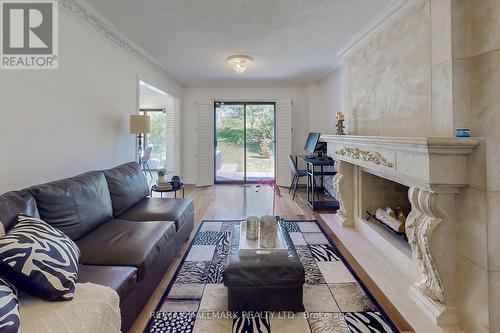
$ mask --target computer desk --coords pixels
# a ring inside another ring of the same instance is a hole
[[[327,209],[338,210],[340,206],[338,201],[333,199],[331,200],[315,200],[314,197],[315,192],[321,191],[325,191],[324,182],[324,176],[335,176],[337,171],[326,171],[323,169],[327,166],[334,166],[334,160],[329,157],[320,158],[303,155],[299,155],[295,157],[295,162],[297,166],[298,158],[304,161],[307,167],[307,200],[309,205],[313,210],[320,209]],[[316,187],[315,177],[321,177],[321,187]]]

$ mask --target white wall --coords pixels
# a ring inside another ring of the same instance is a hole
[[[195,129],[196,127],[196,101],[203,101],[212,100],[221,101],[250,101],[254,102],[267,101],[274,101],[289,98],[292,100],[292,124],[293,128],[292,137],[292,150],[294,154],[302,154],[306,138],[309,131],[308,102],[308,96],[306,87],[302,85],[241,85],[231,86],[213,85],[211,86],[189,86],[185,87],[183,100],[184,104],[182,115],[182,131],[181,136],[183,144],[182,155],[183,175],[185,183],[195,183],[197,174],[197,163],[195,155],[197,146]]]
[[[163,95],[159,93],[154,94],[152,93],[145,93],[141,91],[140,96],[140,108],[149,109],[170,109],[170,110],[174,109],[174,98],[169,95]]]
[[[71,176],[90,170],[111,167],[134,159],[134,137],[128,133],[129,127],[128,116],[136,112],[137,104],[137,76],[174,96],[182,98],[182,85],[163,71],[151,67],[110,42],[91,28],[75,20],[64,11],[60,11],[59,22],[59,35],[60,61],[58,70],[0,71],[0,160],[0,193],[39,183]]]
[[[344,67],[340,64],[335,70],[319,81],[307,85],[308,97],[309,103],[308,107],[309,111],[308,118],[310,131],[314,131],[322,133],[335,133],[336,117],[336,112],[345,112],[344,91]]]

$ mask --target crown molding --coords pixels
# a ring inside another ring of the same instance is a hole
[[[112,43],[131,55],[135,57],[150,66],[158,69],[173,77],[156,59],[130,40],[116,29],[112,23],[101,15],[83,0],[58,0],[60,8],[77,20],[95,31]],[[175,79],[180,82],[176,77]]]
[[[380,13],[342,47],[336,54],[340,59],[344,59],[348,56],[367,40],[377,33],[382,29],[409,12],[410,10],[423,3],[428,0],[396,0],[393,4]]]

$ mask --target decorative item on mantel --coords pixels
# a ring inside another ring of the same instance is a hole
[[[336,135],[345,135],[344,118],[344,113],[342,112],[337,112],[336,115],[337,122],[336,129]]]
[[[457,128],[456,131],[456,136],[457,138],[470,137],[470,129],[468,128]]]
[[[249,240],[254,240],[258,239],[258,232],[259,224],[260,220],[259,217],[253,216],[249,216],[246,220],[246,238]]]

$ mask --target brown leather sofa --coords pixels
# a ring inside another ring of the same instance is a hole
[[[17,215],[21,213],[40,218],[62,231],[76,242],[81,251],[79,275],[79,282],[91,282],[108,286],[115,290],[120,297],[120,305],[123,331],[127,332],[148,300],[183,243],[187,241],[194,225],[194,204],[191,199],[149,198],[149,188],[145,177],[137,163],[131,162],[109,170],[89,172],[78,176],[32,187],[19,191],[5,193],[0,196],[0,220],[6,231],[14,225]]]

